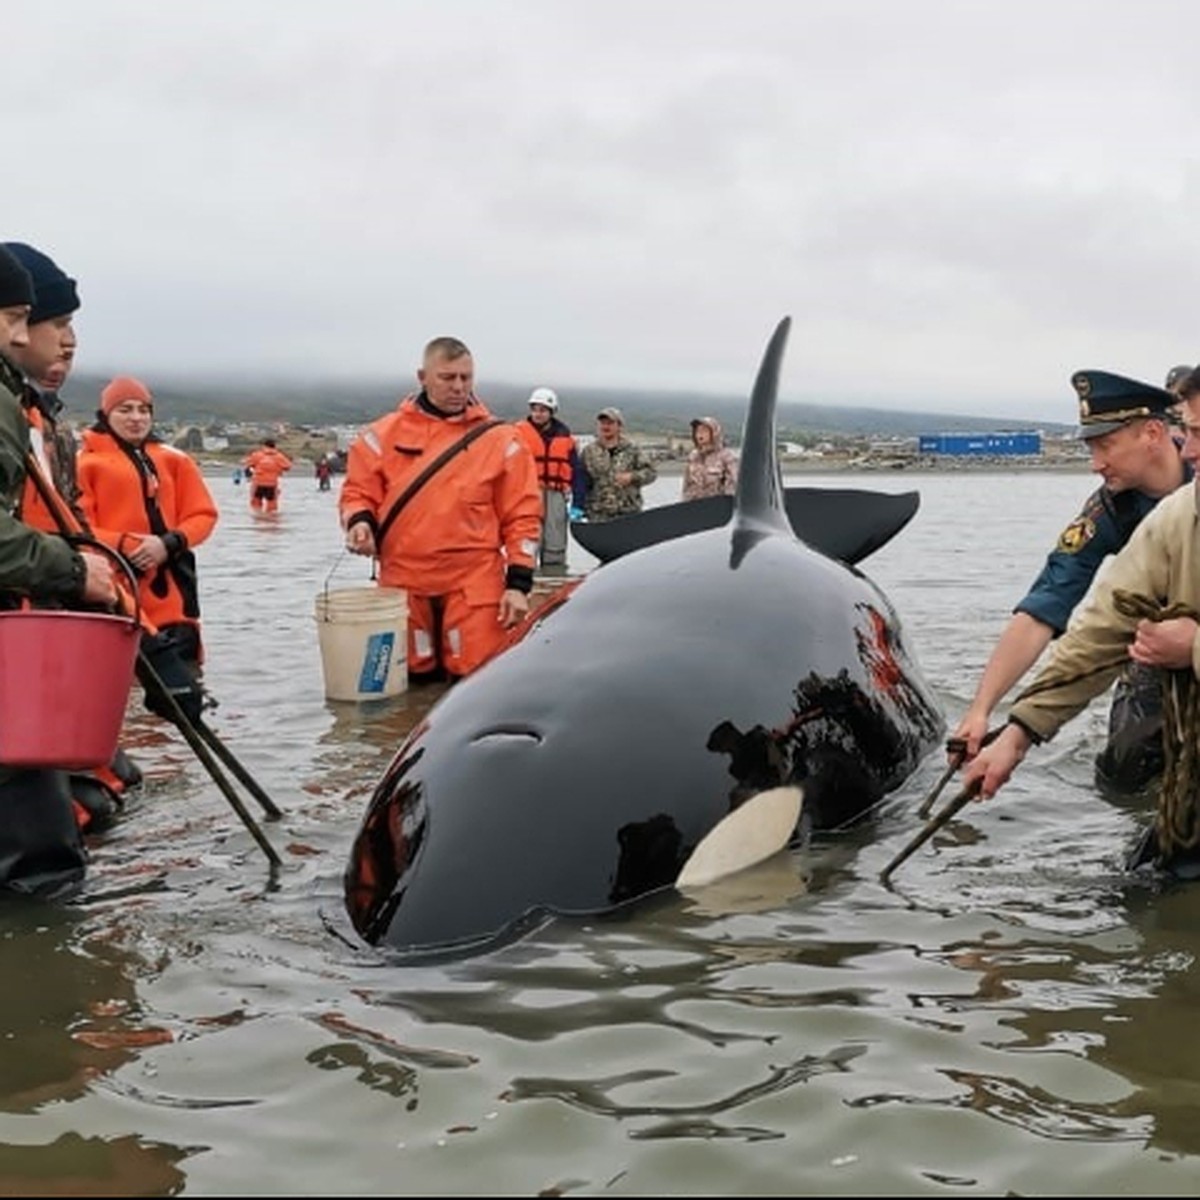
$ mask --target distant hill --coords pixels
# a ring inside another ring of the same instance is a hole
[[[154,385],[161,416],[182,423],[286,421],[304,425],[359,424],[373,419],[394,406],[402,391],[393,383],[315,383],[295,382],[239,384],[228,382],[163,380]],[[745,395],[719,395],[681,391],[646,391],[626,389],[572,388],[564,401],[564,417],[576,432],[591,432],[594,412],[610,404],[621,408],[631,432],[687,435],[691,417],[711,414],[721,422],[732,440],[737,441],[746,407]],[[821,405],[781,400],[777,414],[781,438],[824,436],[863,437],[912,437],[922,433],[947,432],[978,433],[1030,429],[1029,420]],[[72,378],[62,393],[69,417],[78,422],[89,422],[94,413],[97,397],[107,378],[80,373]],[[495,383],[482,392],[489,406],[500,416],[511,420],[525,415],[528,387]],[[1074,426],[1040,421],[1037,427],[1049,433],[1066,433]]]

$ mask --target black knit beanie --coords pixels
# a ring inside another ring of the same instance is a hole
[[[76,281],[65,274],[50,257],[25,243],[9,241],[3,244],[28,272],[32,280],[35,296],[28,320],[31,325],[72,313],[81,306],[76,287]]]
[[[32,304],[34,299],[33,284],[29,273],[17,258],[0,243],[0,308],[20,307]]]

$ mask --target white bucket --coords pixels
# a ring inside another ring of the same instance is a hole
[[[353,701],[381,699],[403,692],[407,685],[406,650],[407,626],[407,601],[404,589],[373,586],[326,590],[317,595],[315,609],[326,696],[330,700]]]

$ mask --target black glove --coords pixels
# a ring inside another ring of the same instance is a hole
[[[163,691],[169,694],[193,726],[201,717],[207,701],[196,660],[198,640],[191,626],[168,626],[155,635],[142,634],[137,664],[137,676],[144,689],[144,703],[149,711],[173,723],[177,722],[177,715]]]

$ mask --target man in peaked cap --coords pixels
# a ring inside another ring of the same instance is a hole
[[[1197,484],[1179,488],[1159,502],[1112,561],[1031,684],[1013,703],[1006,726],[965,768],[964,785],[986,799],[1001,789],[1032,746],[1051,738],[1132,663],[1172,674],[1172,694],[1178,702],[1177,714],[1161,732],[1171,751],[1162,778],[1155,817],[1127,864],[1131,867],[1150,864],[1183,879],[1200,879],[1200,848],[1193,843],[1200,799],[1196,794],[1190,755],[1197,737],[1191,705],[1200,683],[1200,553],[1197,535]],[[1200,460],[1200,370],[1186,378],[1179,392],[1183,458],[1193,469]],[[1142,602],[1128,605],[1125,596]]]
[[[1115,431],[1134,421],[1149,418],[1169,420],[1171,410],[1178,402],[1178,396],[1169,390],[1111,373],[1097,370],[1082,370],[1073,374],[1070,381],[1079,398],[1079,438],[1089,441]]]
[[[1179,398],[1166,389],[1105,371],[1081,370],[1070,376],[1078,400],[1079,434],[1090,453],[1092,470],[1104,481],[1062,533],[1026,596],[1018,602],[985,667],[972,700],[949,742],[951,759],[959,756],[964,746],[967,762],[978,753],[993,711],[1048,647],[1066,628],[1073,611],[1086,594],[1103,561],[1126,544],[1140,521],[1166,496],[1192,477],[1191,464],[1183,459],[1172,408]],[[1132,665],[1119,681],[1110,714],[1108,743],[1097,759],[1097,775],[1101,783],[1124,791],[1137,791],[1162,770],[1159,673]]]

